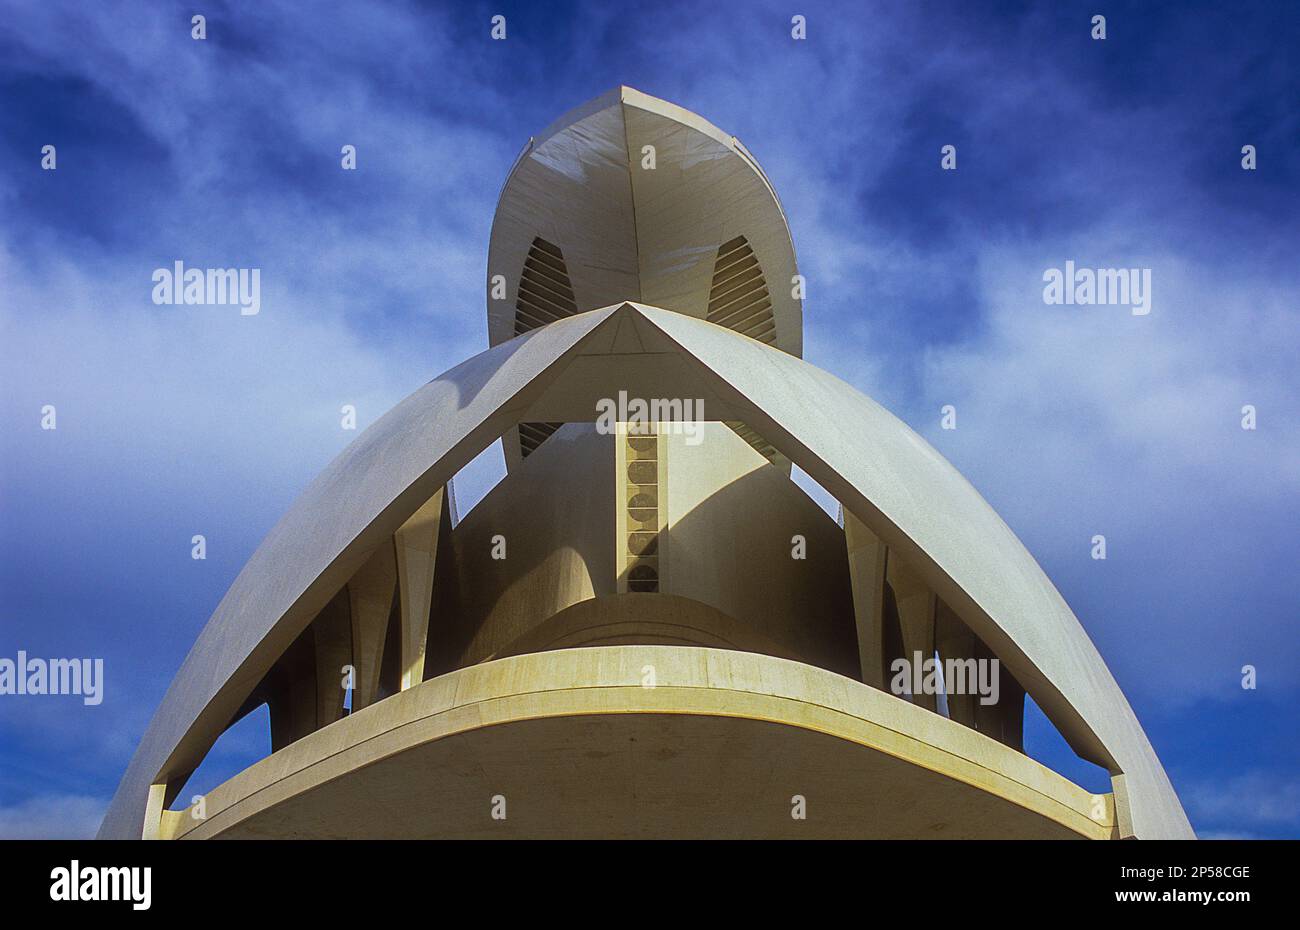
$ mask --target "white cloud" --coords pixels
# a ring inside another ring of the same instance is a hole
[[[28,840],[37,839],[87,839],[95,836],[108,803],[106,799],[74,794],[47,794],[32,797],[16,804],[0,808],[0,839]]]
[[[1027,254],[986,251],[980,278],[987,319],[982,335],[951,346],[931,348],[924,358],[921,431],[962,469],[1046,564],[1055,564],[1091,611],[1079,611],[1090,631],[1104,633],[1116,666],[1129,669],[1134,686],[1173,703],[1232,693],[1243,661],[1269,665],[1272,686],[1296,686],[1296,644],[1289,621],[1267,600],[1295,587],[1287,578],[1257,576],[1258,548],[1281,533],[1280,515],[1300,503],[1300,438],[1291,421],[1294,396],[1300,396],[1300,379],[1292,363],[1300,350],[1289,288],[1206,274],[1175,254],[1151,254],[1156,302],[1149,317],[1133,317],[1125,307],[1050,307],[1041,302],[1042,248]],[[1089,543],[1094,532],[1108,536],[1110,575],[1090,560]],[[948,402],[958,409],[958,430],[939,430],[936,410]],[[1259,429],[1241,429],[1241,407],[1249,402],[1259,409]]]
[[[1194,821],[1207,824],[1221,835],[1244,835],[1287,828],[1300,835],[1300,780],[1295,775],[1261,771],[1255,771],[1214,781],[1199,782],[1182,791],[1184,803]]]

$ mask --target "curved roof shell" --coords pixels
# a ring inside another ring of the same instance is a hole
[[[490,238],[488,299],[489,339],[493,346],[555,319],[629,299],[717,322],[799,356],[802,351],[802,301],[794,296],[795,252],[782,207],[762,169],[739,141],[692,112],[627,87],[618,87],[566,114],[528,143],[510,172],[499,199]],[[505,292],[492,286],[499,275]]]
[[[1146,838],[1191,837],[1191,828],[1147,737],[1102,659],[1062,597],[1014,534],[956,469],[909,427],[845,382],[787,353],[689,315],[625,302],[574,316],[502,343],[462,363],[406,398],[344,450],[304,492],[255,552],[206,626],[165,696],[114,797],[99,834],[104,837],[140,837],[151,786],[187,776],[270,667],[370,554],[480,450],[520,421],[592,421],[598,400],[624,390],[643,396],[703,397],[708,418],[749,422],[916,569],[922,578],[1000,658],[1080,755],[1106,767],[1122,786],[1132,834]]]

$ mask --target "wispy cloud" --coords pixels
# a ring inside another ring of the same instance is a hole
[[[17,804],[0,808],[0,839],[85,839],[94,838],[108,803],[106,799],[76,795],[47,795],[36,796]]]
[[[1183,802],[1197,822],[1207,824],[1211,835],[1251,835],[1283,829],[1293,836],[1300,834],[1300,780],[1294,773],[1286,774],[1264,771],[1254,771],[1218,781],[1199,782],[1184,792]]]

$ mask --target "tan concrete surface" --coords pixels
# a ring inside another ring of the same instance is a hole
[[[497,660],[431,680],[325,728],[251,767],[207,795],[207,819],[171,818],[166,825],[172,837],[744,837],[908,837],[1109,838],[1115,830],[1112,810],[1105,801],[1101,820],[1093,820],[1094,796],[1019,753],[946,719],[844,677],[788,660],[698,647],[622,646],[563,650]],[[808,820],[790,818],[792,796],[805,797]],[[492,797],[506,798],[506,820],[491,819]]]

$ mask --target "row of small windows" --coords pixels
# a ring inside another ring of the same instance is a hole
[[[656,593],[659,589],[659,484],[658,437],[651,435],[639,435],[631,431],[626,438],[626,504],[627,526],[625,555],[628,591]]]

